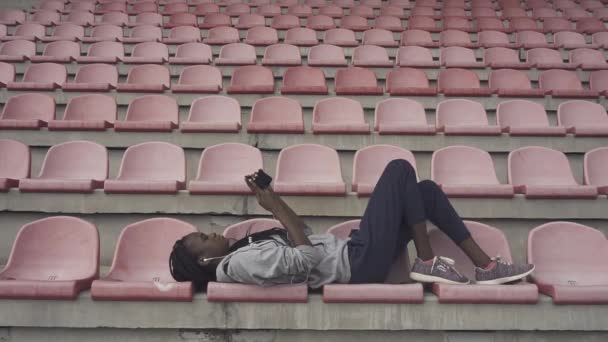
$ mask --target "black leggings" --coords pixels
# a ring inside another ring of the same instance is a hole
[[[383,283],[393,262],[401,253],[412,238],[411,226],[429,220],[450,237],[457,244],[470,237],[470,233],[463,222],[450,203],[443,191],[433,181],[427,180],[417,182],[415,171],[409,162],[400,159],[391,161],[384,170],[372,194],[360,224],[360,229],[352,233],[348,246],[349,257],[351,269],[351,278],[350,283]]]

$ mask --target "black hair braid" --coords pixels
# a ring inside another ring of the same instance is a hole
[[[216,281],[216,276],[215,271],[210,270],[198,264],[197,259],[187,251],[183,243],[183,239],[179,239],[174,245],[169,258],[169,266],[171,274],[176,281],[192,281],[196,291],[206,291],[207,285],[209,281]]]

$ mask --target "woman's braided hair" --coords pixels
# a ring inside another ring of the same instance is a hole
[[[170,254],[169,259],[169,266],[172,277],[177,281],[192,281],[196,291],[206,291],[207,286],[210,281],[216,281],[216,274],[215,267],[206,267],[199,264],[196,256],[191,254],[186,248],[184,244],[184,238],[176,241]],[[271,239],[270,235],[278,235],[289,244],[287,233],[283,228],[273,228],[271,229],[245,235],[245,237],[235,242],[229,249],[229,254],[253,242]]]

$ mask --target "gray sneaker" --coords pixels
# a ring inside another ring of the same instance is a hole
[[[433,260],[433,264],[427,264],[419,258],[417,258],[410,273],[410,279],[423,283],[434,283],[457,284],[469,284],[470,282],[468,278],[458,272],[454,267],[454,260],[444,257],[436,257]]]
[[[476,278],[476,284],[502,284],[515,281],[524,278],[534,271],[535,266],[531,264],[511,264],[498,257],[492,259],[495,263],[493,268],[486,270],[479,268],[475,268]]]

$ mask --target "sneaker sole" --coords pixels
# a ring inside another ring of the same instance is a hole
[[[498,285],[515,281],[524,278],[530,274],[534,271],[535,267],[533,267],[533,268],[525,273],[508,277],[500,278],[491,280],[483,281],[477,281],[474,283],[481,285]]]
[[[439,283],[457,285],[466,285],[470,283],[470,281],[467,281],[466,283],[454,281],[440,277],[427,275],[415,272],[411,272],[409,275],[412,280],[423,283]]]

